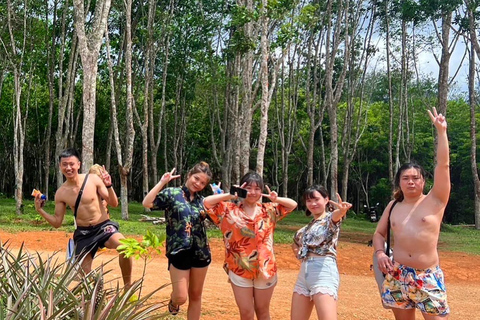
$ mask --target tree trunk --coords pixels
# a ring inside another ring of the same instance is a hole
[[[439,113],[446,115],[448,98],[449,84],[449,64],[451,55],[451,51],[449,51],[454,49],[450,47],[450,32],[452,17],[452,12],[446,12],[442,14],[442,32],[441,37],[442,51],[440,63],[439,67],[438,84],[438,98],[437,109]]]
[[[110,10],[111,0],[98,0],[95,5],[95,11],[93,15],[89,12],[85,12],[85,7],[84,0],[74,0],[75,26],[79,43],[79,51],[81,58],[83,70],[83,115],[82,138],[82,167],[85,172],[93,163],[95,121],[96,109],[96,80],[98,67],[97,62],[104,32],[106,28],[108,15]],[[94,21],[88,34],[86,32],[85,20]]]
[[[393,131],[394,121],[393,123],[394,115],[394,99],[392,87],[391,63],[390,60],[390,28],[389,1],[385,0],[385,19],[386,51],[386,56],[388,88],[389,104],[389,140],[388,144],[389,160],[389,180],[391,183],[392,192],[394,187],[394,171],[396,171],[396,167],[394,170],[393,147],[393,137],[394,133]]]
[[[23,60],[24,56],[27,30],[22,30],[24,38],[20,41],[23,45],[22,49],[17,47],[16,42],[13,23],[16,19],[10,0],[7,0],[7,25],[9,38],[10,42],[8,46],[11,51],[8,54],[7,45],[3,44],[4,49],[7,51],[7,58],[13,70],[14,90],[13,126],[14,132],[14,139],[13,143],[14,159],[15,190],[14,194],[16,203],[16,214],[23,214],[23,189],[24,159],[25,123],[27,117],[22,110],[22,103],[21,99],[22,93],[22,80],[25,76],[22,73]],[[24,28],[27,28],[27,18],[26,13],[28,8],[24,7],[25,12],[22,19]]]
[[[129,220],[128,205],[128,183],[133,160],[133,144],[135,135],[135,131],[133,125],[133,103],[134,105],[132,90],[132,51],[131,28],[131,0],[125,1],[126,9],[126,19],[125,38],[126,42],[125,59],[126,87],[126,106],[125,135],[124,139],[126,148],[122,149],[120,142],[120,135],[118,127],[117,109],[115,91],[115,84],[113,74],[113,65],[110,53],[110,45],[107,28],[105,33],[106,37],[107,57],[111,90],[112,123],[113,127],[117,158],[119,166],[119,171],[121,186],[120,195],[121,193],[122,219]]]
[[[349,70],[361,69],[361,74],[358,74],[359,78],[357,78],[357,73],[349,72],[349,80],[347,98],[347,110],[345,118],[342,137],[343,163],[342,188],[341,193],[342,199],[347,199],[350,166],[356,156],[358,144],[366,127],[368,111],[364,109],[364,104],[365,80],[370,60],[370,54],[368,51],[370,47],[375,25],[375,7],[372,6],[370,14],[369,24],[366,29],[362,50],[357,55],[352,54],[349,60]],[[353,10],[354,16],[353,23],[350,23],[352,35],[356,34],[360,24],[360,20],[363,14],[361,10]],[[359,204],[357,203],[355,207],[358,211]]]
[[[255,101],[259,86],[259,82],[254,83],[254,56],[253,49],[249,49],[242,57],[241,69],[243,82],[241,102],[239,122],[241,126],[241,135],[238,136],[238,141],[240,141],[239,166],[240,176],[242,176],[250,170],[249,162],[251,149],[250,142],[252,127],[253,112],[255,105]],[[248,21],[244,27],[244,33],[246,38],[252,40],[257,38],[257,31],[253,21]],[[253,13],[255,11],[253,0],[244,0],[245,9],[249,12]]]
[[[338,164],[339,160],[338,153],[338,136],[337,113],[337,109],[342,93],[346,75],[348,63],[344,63],[335,84],[333,82],[333,77],[335,61],[342,40],[344,47],[342,61],[348,61],[350,56],[350,48],[354,38],[348,34],[346,26],[343,26],[344,20],[348,21],[348,17],[349,8],[348,1],[344,3],[341,1],[336,4],[336,18],[333,22],[331,18],[327,19],[327,27],[325,65],[325,104],[328,111],[330,123],[330,152],[331,156],[330,167],[330,194],[332,198],[336,199],[336,195],[338,191]],[[332,17],[332,2],[329,1],[327,7],[327,17]],[[341,37],[342,33],[345,36]]]
[[[51,40],[51,44],[47,48],[48,79],[49,97],[49,111],[46,132],[44,139],[45,143],[44,150],[44,164],[43,168],[44,174],[44,180],[43,191],[47,196],[49,193],[49,181],[50,175],[51,155],[51,148],[50,144],[52,133],[52,122],[55,99],[55,89],[54,87],[55,77],[54,73],[55,69],[56,45],[55,47],[56,37],[55,31],[53,30],[49,39],[48,23],[46,23],[45,31],[46,33],[46,44]],[[57,21],[57,1],[54,1],[53,6],[53,21],[52,25],[56,25]],[[46,11],[45,22],[49,21],[48,13]],[[48,2],[46,2],[46,5],[48,9]],[[60,77],[62,76],[60,72]]]
[[[320,46],[322,42],[321,38],[324,37],[320,34],[311,33],[308,38],[307,59],[307,66],[313,65],[307,68],[307,72],[305,88],[305,102],[307,106],[307,112],[309,117],[310,127],[307,154],[307,185],[310,186],[314,184],[314,160],[315,134],[323,122],[325,104],[318,105],[317,102],[320,101],[319,94],[317,94],[316,86],[318,85],[318,76],[316,75],[318,67],[318,62],[320,59]],[[314,41],[316,36],[318,38],[318,42]],[[312,84],[311,78],[314,79]]]
[[[94,162],[93,158],[94,146],[95,120],[96,116],[96,80],[98,67],[97,62],[98,58],[98,54],[88,54],[87,52],[80,50],[80,54],[83,68],[83,115],[82,138],[82,171],[87,172]]]
[[[55,163],[58,163],[58,157],[63,149],[66,147],[68,137],[72,129],[70,118],[73,117],[73,93],[75,89],[75,77],[77,68],[78,54],[77,46],[78,42],[74,31],[72,43],[70,50],[71,52],[66,77],[66,86],[65,90],[60,89],[63,87],[63,76],[59,77],[59,104],[57,116],[57,130],[55,136],[56,140],[55,149]],[[56,173],[57,189],[63,184],[63,176],[60,170],[55,170]],[[61,53],[65,49],[63,43]],[[59,60],[63,61],[63,54],[61,54],[61,59]]]
[[[263,176],[264,160],[268,131],[268,111],[270,104],[270,100],[268,96],[269,92],[268,65],[269,50],[268,39],[268,21],[269,21],[266,10],[268,0],[262,0],[261,13],[261,44],[260,42],[261,50],[261,65],[260,69],[261,91],[262,95],[261,100],[261,106],[260,133],[259,137],[257,159],[256,168],[256,172]]]
[[[127,95],[126,104],[126,133],[125,142],[126,140],[124,163],[120,163],[120,173],[122,186],[121,191],[122,217],[123,220],[129,220],[128,205],[128,180],[132,166],[133,160],[133,148],[135,133],[133,122],[133,103],[134,105],[132,89],[132,28],[131,24],[132,20],[132,0],[128,0],[125,2],[126,8],[126,50],[125,55],[126,91]]]
[[[476,130],[477,100],[477,93],[475,89],[476,67],[476,56],[480,58],[480,46],[477,39],[476,32],[477,32],[473,12],[473,8],[469,7],[467,8],[469,25],[470,43],[471,48],[470,53],[468,82],[470,113],[470,129],[471,149],[470,153],[471,159],[471,167],[474,185],[474,214],[475,228],[480,231],[480,179],[477,164],[476,154],[477,152],[477,134]]]
[[[476,154],[477,150],[476,123],[476,110],[477,106],[475,86],[475,78],[476,74],[475,69],[475,52],[474,45],[475,44],[471,43],[468,83],[469,93],[470,115],[470,128],[471,150],[470,154],[471,158],[471,167],[474,185],[474,206],[475,228],[480,231],[480,180],[477,165]],[[471,28],[469,33],[476,33],[476,29]],[[473,26],[473,22],[469,25]]]
[[[288,88],[289,96],[286,98],[285,89],[285,84],[280,87],[281,95],[280,102],[275,104],[277,112],[276,116],[278,123],[278,133],[281,149],[282,184],[282,196],[286,197],[288,196],[289,176],[289,156],[292,149],[296,127],[296,117],[298,101],[298,83],[296,78],[294,75],[294,68],[293,68],[295,61],[289,58],[288,61]],[[283,61],[282,60],[281,78],[283,82],[285,78],[284,73],[285,69]],[[288,50],[288,55],[290,55],[290,50]],[[293,52],[297,52],[296,48]]]
[[[16,211],[17,214],[23,214],[23,185],[24,163],[23,164],[24,156],[24,147],[25,133],[23,123],[23,118],[21,104],[21,85],[20,74],[16,67],[14,67],[15,96],[14,131],[14,161],[15,183],[15,189]]]
[[[149,109],[150,126],[149,131],[151,151],[151,164],[153,180],[152,183],[156,184],[159,179],[157,159],[162,136],[162,130],[164,130],[164,117],[166,102],[166,97],[167,77],[169,68],[170,38],[170,30],[169,25],[171,17],[174,15],[175,9],[175,0],[170,0],[169,15],[164,24],[164,31],[162,34],[163,38],[161,42],[163,46],[162,50],[164,55],[162,72],[161,103],[160,113],[157,122],[157,136],[155,139],[155,130],[153,110],[154,105],[153,88],[149,97],[150,102]],[[154,41],[155,33],[154,35],[153,24],[151,29],[150,24],[155,20],[156,0],[151,0],[150,2],[149,17],[149,28],[148,32],[149,36],[149,41]],[[155,68],[155,64],[157,49],[156,50],[152,43],[152,50],[149,52],[150,56],[146,58],[151,60],[151,70],[153,74]],[[165,170],[169,169],[165,165]],[[167,139],[165,135],[163,139]]]

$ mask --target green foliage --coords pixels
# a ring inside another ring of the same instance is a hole
[[[435,19],[439,18],[443,13],[452,12],[458,8],[462,4],[462,0],[419,0],[419,8],[426,18],[431,17]]]
[[[133,257],[138,260],[140,257],[149,258],[152,250],[160,254],[161,252],[160,248],[163,244],[165,237],[160,238],[151,232],[148,229],[146,235],[143,236],[143,240],[140,242],[135,239],[131,238],[122,239],[119,241],[123,244],[116,248],[118,252],[122,254],[127,258]]]
[[[389,198],[389,106],[393,106],[393,142],[400,140],[400,163],[413,158],[425,166],[430,175],[433,171],[433,130],[424,111],[437,103],[437,79],[416,72],[420,57],[427,51],[438,51],[438,42],[430,24],[443,14],[457,8],[460,1],[435,0],[375,1],[349,4],[349,12],[341,13],[341,2],[282,0],[269,0],[267,5],[269,50],[268,68],[270,89],[275,71],[277,80],[270,107],[264,173],[265,179],[282,190],[282,166],[289,168],[288,194],[296,196],[306,187],[307,149],[311,126],[307,109],[315,92],[318,96],[312,107],[318,118],[325,96],[325,56],[329,25],[344,30],[334,39],[339,41],[335,63],[334,86],[340,77],[339,71],[346,62],[340,56],[345,50],[344,40],[346,27],[355,39],[351,63],[346,75],[348,81],[339,103],[338,131],[343,139],[347,100],[351,98],[356,112],[361,104],[366,115],[366,125],[349,168],[348,197],[355,203],[357,212],[365,202],[386,202]],[[151,31],[148,22],[149,2],[141,2],[133,8],[133,90],[135,98],[135,136],[132,167],[128,182],[129,200],[142,201],[144,194],[142,180],[143,138],[148,139],[149,148],[161,136],[158,154],[148,154],[148,162],[155,157],[159,172],[175,167],[181,173],[201,159],[210,163],[216,179],[220,181],[230,140],[231,124],[223,122],[238,116],[232,106],[241,106],[249,94],[256,94],[252,99],[254,113],[252,126],[250,164],[255,165],[260,118],[259,104],[260,26],[263,12],[260,1],[254,1],[252,10],[234,1],[212,0],[203,1],[157,2]],[[23,189],[30,190],[34,187],[44,190],[47,173],[51,200],[57,184],[55,173],[58,169],[54,161],[45,169],[47,142],[51,158],[54,154],[59,107],[68,88],[66,71],[75,48],[73,9],[69,3],[12,1],[13,15],[13,38],[25,60],[19,68],[22,94],[20,100],[25,118],[25,132]],[[452,191],[445,217],[447,223],[473,223],[473,187],[469,156],[470,140],[467,129],[468,107],[462,99],[451,96],[448,113],[451,160]],[[0,187],[0,197],[13,197],[15,188],[13,139],[15,84],[12,65],[7,59],[11,55],[10,36],[6,25],[0,32],[4,46],[0,48]],[[113,142],[110,111],[112,101],[105,45],[100,53],[96,100],[95,161],[102,164],[111,159],[110,168],[117,193],[120,183],[116,151],[106,152],[108,144]],[[109,17],[109,35],[114,66],[115,96],[118,114],[120,145],[125,146],[124,136],[126,132],[125,21],[124,2],[114,2]],[[68,138],[68,147],[81,147],[83,64],[77,60],[77,71],[73,74],[74,88],[61,134]],[[314,137],[314,176],[316,181],[323,181],[321,168],[330,166],[330,120],[327,112]],[[31,202],[24,201],[25,214],[20,218],[11,212],[0,213],[0,223],[10,230],[18,231],[51,228],[34,210]],[[294,139],[288,163],[282,164],[279,120],[288,120],[289,114],[273,115],[294,106],[296,110],[291,128]],[[124,234],[143,234],[145,229],[162,234],[162,228],[137,222],[144,208],[134,202],[130,206],[132,221],[121,223]],[[389,87],[387,73],[382,70],[386,57],[381,44],[386,21],[390,24],[392,97],[388,95]],[[398,122],[403,92],[407,92],[408,120],[399,129]],[[367,78],[362,78],[362,55],[374,53],[376,59],[375,66],[369,65]],[[452,27],[466,29],[467,16],[458,9]],[[145,138],[140,134],[150,98],[153,104]],[[377,24],[373,26],[373,42],[366,48],[365,32],[375,17]],[[399,58],[403,48],[407,58],[406,83],[402,79],[402,66]],[[69,213],[61,230],[73,232],[73,219]],[[0,3],[0,20],[8,23],[6,3]],[[154,64],[146,64],[148,44],[153,46]],[[339,176],[344,172],[343,144],[340,151]],[[402,48],[402,22],[406,22],[406,47]],[[48,120],[52,117],[52,136],[47,140]],[[149,67],[153,74],[153,82],[147,83],[146,78]],[[119,209],[112,209],[112,218],[120,220]],[[156,182],[148,171],[150,188]],[[147,84],[153,90],[151,97],[146,95]],[[332,4],[332,16],[327,14],[327,4]],[[253,83],[243,83],[248,72]],[[50,200],[46,208],[53,214],[53,204]],[[284,48],[290,48],[285,57],[279,54]],[[361,95],[353,91],[360,87],[365,88]],[[51,87],[49,81],[50,64],[53,76]],[[93,13],[95,0],[86,11]],[[475,25],[480,16],[475,10]],[[24,34],[26,48],[22,51]],[[166,107],[161,114],[163,99]],[[24,13],[28,18],[23,25]]]
[[[310,4],[308,4],[302,8],[300,14],[298,18],[298,22],[305,28],[307,29],[311,27],[315,24],[317,23],[318,19],[319,18],[317,13],[318,9],[318,5]]]

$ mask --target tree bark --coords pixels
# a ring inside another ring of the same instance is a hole
[[[267,0],[262,0],[261,13],[261,38],[260,42],[261,50],[261,65],[260,69],[261,89],[261,107],[260,132],[259,137],[257,158],[256,167],[256,172],[263,176],[264,161],[264,157],[266,146],[268,131],[267,133],[268,125],[268,111],[270,104],[270,100],[268,96],[269,92],[268,65],[269,52],[268,35],[268,22],[269,20],[267,14]]]
[[[369,16],[373,18],[370,18],[364,35],[363,44],[361,51],[358,55],[352,54],[349,60],[349,70],[361,69],[361,75],[353,72],[349,72],[349,80],[347,98],[347,110],[344,123],[341,146],[342,146],[343,170],[341,195],[343,200],[347,198],[350,166],[356,156],[358,144],[366,128],[368,114],[364,107],[365,78],[367,73],[371,55],[370,50],[373,33],[376,20],[375,18],[376,14],[374,5],[365,16],[360,8],[351,11],[354,13],[351,25],[352,39],[361,25],[360,20]],[[356,5],[362,6],[362,3]],[[358,208],[358,203],[355,207]]]
[[[85,23],[86,19],[91,19],[90,12],[85,13],[85,7],[84,0],[74,0],[75,26],[78,38],[79,48],[83,70],[83,115],[82,138],[82,167],[84,172],[93,165],[94,140],[96,107],[96,81],[98,66],[97,62],[104,32],[106,28],[108,15],[110,10],[111,0],[99,0],[96,2],[95,11],[93,15],[93,24],[89,33],[87,34]]]
[[[133,105],[134,105],[132,89],[132,8],[132,0],[125,0],[126,12],[126,43],[125,62],[126,84],[126,91],[127,95],[126,104],[126,121],[125,142],[126,140],[124,163],[119,163],[120,167],[121,190],[122,220],[129,220],[128,205],[128,181],[133,161],[133,147],[135,135],[135,131],[133,123]]]
[[[338,135],[337,112],[338,104],[340,100],[347,71],[348,64],[344,63],[334,86],[333,77],[336,56],[342,41],[344,46],[342,61],[348,61],[350,56],[350,50],[352,38],[347,31],[348,28],[343,23],[348,20],[349,5],[348,1],[344,2],[341,0],[336,3],[336,17],[332,24],[332,0],[327,3],[327,33],[325,47],[326,54],[325,57],[325,104],[328,111],[330,123],[330,152],[331,156],[330,171],[330,196],[335,199],[338,191],[338,165],[339,159],[338,154]],[[343,37],[339,36],[343,33]]]
[[[480,231],[480,179],[478,170],[476,154],[477,150],[476,113],[477,106],[477,93],[475,89],[476,67],[475,57],[479,52],[474,48],[479,47],[476,38],[476,30],[472,12],[469,13],[470,38],[471,36],[470,44],[471,48],[470,53],[469,67],[468,86],[469,94],[470,116],[470,130],[471,148],[470,152],[471,162],[471,167],[474,185],[474,214],[475,228]]]
[[[438,84],[438,99],[437,108],[439,113],[446,115],[448,98],[449,86],[449,64],[451,55],[451,51],[450,44],[450,32],[452,17],[452,12],[444,12],[442,15],[442,28],[441,39],[442,51],[440,63],[439,67]]]
[[[388,86],[389,108],[389,141],[388,145],[389,159],[389,180],[391,183],[392,192],[394,187],[394,172],[398,168],[394,168],[393,147],[393,138],[394,134],[393,130],[394,122],[394,99],[392,85],[391,63],[390,60],[390,28],[389,1],[385,0],[385,24],[386,46],[386,53],[387,75]]]
[[[149,96],[150,104],[149,114],[150,122],[149,131],[151,151],[151,164],[153,180],[152,183],[156,184],[159,179],[157,159],[162,136],[162,130],[164,130],[164,120],[166,101],[166,97],[167,77],[169,68],[170,40],[170,28],[168,27],[175,12],[175,0],[170,0],[169,13],[164,22],[164,30],[160,44],[163,45],[162,50],[164,55],[162,72],[161,101],[161,106],[157,122],[157,136],[155,137],[154,115],[153,110],[154,105],[153,96],[153,87]],[[157,51],[153,46],[150,53],[151,69],[153,73]],[[155,19],[156,1],[151,0],[150,5],[153,9],[149,13],[149,23]],[[149,29],[149,39],[154,40],[154,32],[153,27]],[[165,165],[165,170],[168,170]]]
[[[14,139],[13,144],[14,158],[15,191],[14,193],[16,204],[16,213],[19,215],[23,213],[23,186],[24,164],[24,150],[26,122],[28,113],[23,111],[21,98],[23,84],[22,80],[27,76],[22,74],[22,70],[24,63],[24,56],[26,45],[27,23],[27,3],[24,3],[22,23],[22,33],[23,39],[21,39],[22,47],[18,48],[16,44],[13,22],[16,18],[13,10],[11,1],[7,0],[7,25],[9,38],[10,42],[8,46],[11,51],[9,53],[6,45],[3,46],[9,63],[13,71],[14,89],[13,127],[14,131]]]
[[[49,19],[47,10],[45,18],[46,26],[45,30],[46,36],[46,43],[51,42],[47,48],[48,80],[49,98],[49,109],[46,132],[44,139],[45,146],[44,147],[44,160],[43,164],[44,178],[43,192],[47,195],[49,194],[49,184],[50,174],[51,156],[50,158],[51,150],[50,144],[52,133],[52,121],[55,102],[55,96],[56,96],[54,84],[55,80],[54,71],[56,53],[56,37],[55,29],[54,27],[50,37],[49,38],[48,24]],[[57,21],[57,1],[53,1],[53,20],[52,25],[55,26]],[[48,1],[44,1],[47,8],[49,7]]]

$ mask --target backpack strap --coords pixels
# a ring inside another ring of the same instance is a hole
[[[77,210],[80,203],[80,201],[82,197],[84,188],[86,184],[88,177],[89,174],[87,173],[85,177],[82,185],[79,191],[75,204],[74,215],[75,221],[76,223]]]
[[[397,203],[397,200],[395,200],[392,205],[389,211],[388,218],[387,234],[387,238],[386,243],[387,244],[385,253],[386,253],[387,256],[390,256],[390,223],[391,223],[390,219],[392,211],[394,207]]]

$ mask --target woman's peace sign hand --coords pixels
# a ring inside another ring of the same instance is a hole
[[[341,220],[346,214],[348,210],[352,207],[352,204],[347,202],[342,201],[341,197],[337,192],[336,194],[338,199],[338,203],[332,200],[330,200],[330,204],[334,205],[335,211],[334,209],[332,220],[337,221]]]
[[[262,194],[263,197],[265,197],[269,198],[272,202],[276,202],[278,198],[278,193],[275,191],[271,191],[269,187],[266,184],[265,186],[268,192],[268,194]]]
[[[166,184],[172,180],[176,179],[180,177],[180,175],[174,175],[176,168],[173,168],[172,171],[164,173],[162,177],[161,176],[161,181],[165,183]]]

